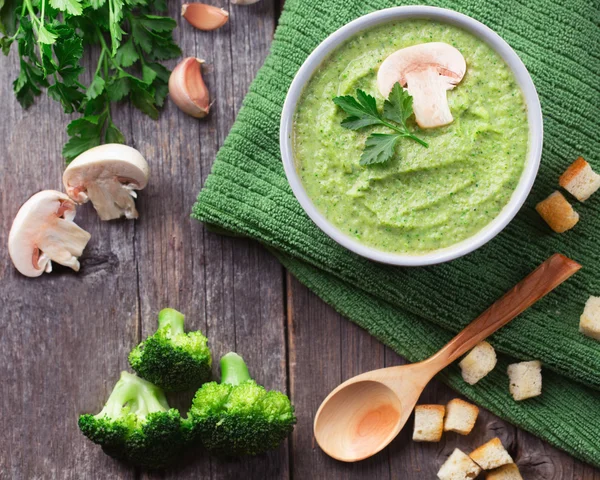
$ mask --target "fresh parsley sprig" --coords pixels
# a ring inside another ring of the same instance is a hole
[[[60,102],[66,114],[77,113],[83,115],[68,124],[67,131],[70,138],[63,149],[63,155],[68,162],[84,151],[102,143],[125,143],[125,137],[112,120],[111,104],[129,98],[134,106],[155,120],[168,92],[169,70],[159,62],[182,55],[171,34],[177,23],[174,19],[153,14],[167,9],[165,0],[0,0],[0,47],[6,55],[14,42],[18,47],[20,72],[13,85],[17,100],[27,109],[45,88],[50,97]],[[93,46],[98,55],[92,71],[92,79],[89,85],[82,84],[79,78],[83,72],[82,59],[86,50]]]
[[[396,83],[384,103],[383,114],[378,111],[376,99],[358,88],[356,98],[350,95],[334,97],[333,102],[349,115],[340,123],[344,128],[355,130],[374,125],[383,125],[396,132],[391,134],[383,133],[372,133],[367,139],[360,160],[360,165],[366,165],[387,162],[394,154],[395,146],[400,138],[405,137],[412,139],[423,146],[428,147],[427,143],[410,132],[406,125],[406,121],[413,113],[412,104],[413,100],[411,95],[402,88],[399,83]]]

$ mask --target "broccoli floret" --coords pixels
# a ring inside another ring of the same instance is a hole
[[[163,468],[179,455],[185,444],[185,433],[182,426],[182,420],[178,411],[169,407],[163,391],[155,385],[127,372],[122,372],[120,377],[101,412],[96,415],[86,414],[80,416],[78,424],[83,434],[95,443],[99,444],[108,455],[135,465],[151,468]]]
[[[222,375],[221,385],[214,382],[204,384],[196,393],[186,422],[192,439],[199,439],[207,450],[213,453],[226,456],[255,455],[276,448],[292,431],[296,422],[294,408],[286,395],[277,391],[268,391],[251,379],[246,365],[242,357],[233,352],[222,357],[220,362]]]
[[[134,371],[143,378],[170,392],[191,390],[198,387],[211,378],[212,359],[210,350],[207,345],[207,338],[199,331],[184,333],[184,315],[172,308],[165,308],[159,314],[157,331],[131,351],[129,357],[129,362]]]

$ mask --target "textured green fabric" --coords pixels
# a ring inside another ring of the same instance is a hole
[[[358,16],[380,8],[409,3],[385,0],[287,0],[270,54],[251,87],[235,123],[194,206],[193,216],[219,228],[258,239],[273,248],[289,270],[338,310],[412,361],[428,356],[552,253],[561,252],[583,264],[584,269],[490,339],[495,348],[506,355],[492,374],[472,388],[461,381],[453,369],[443,375],[445,382],[488,409],[588,462],[600,466],[600,348],[600,344],[578,333],[578,320],[588,295],[600,295],[600,193],[583,204],[573,201],[582,221],[571,231],[561,235],[553,234],[536,213],[533,205],[556,189],[559,174],[580,154],[600,172],[598,149],[600,82],[600,6],[597,0],[475,0],[437,1],[428,3],[458,10],[482,21],[506,39],[522,58],[534,80],[542,102],[545,125],[544,151],[539,175],[528,201],[515,219],[496,239],[464,258],[439,266],[409,269],[379,265],[348,252],[323,234],[306,216],[288,186],[281,163],[278,138],[281,109],[292,78],[309,53],[330,33]],[[544,364],[544,395],[516,404],[508,394],[507,363],[516,359],[540,359]]]

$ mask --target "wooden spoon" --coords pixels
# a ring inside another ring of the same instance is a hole
[[[359,375],[348,380],[331,392],[321,405],[315,417],[314,432],[317,442],[326,453],[335,459],[347,462],[354,462],[370,457],[384,448],[396,437],[407,421],[421,393],[430,380],[440,371],[536,302],[580,269],[581,265],[560,254],[554,254],[471,323],[432,357],[415,364],[379,369]]]

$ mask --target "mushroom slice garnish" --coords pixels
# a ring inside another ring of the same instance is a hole
[[[63,182],[68,195],[78,203],[84,203],[90,200],[102,220],[112,220],[124,216],[130,220],[138,217],[134,200],[137,196],[135,190],[142,190],[147,184],[149,173],[149,168],[146,161],[139,151],[131,147],[119,144],[107,144],[90,149],[76,157],[69,165],[63,175]]]
[[[413,109],[417,123],[422,128],[433,128],[449,124],[453,121],[446,95],[446,91],[454,88],[462,79],[466,71],[466,63],[462,54],[453,46],[440,42],[434,42],[415,45],[399,50],[390,55],[384,60],[379,69],[377,79],[378,89],[386,99],[396,82],[405,87],[413,98]]]
[[[52,190],[44,190],[34,195],[22,205],[14,220],[9,234],[8,247],[10,256],[17,270],[27,277],[38,277],[44,272],[52,272],[52,261],[71,268],[77,272],[80,267],[78,258],[82,253],[90,238],[90,234],[74,223],[76,205],[66,194]]]

